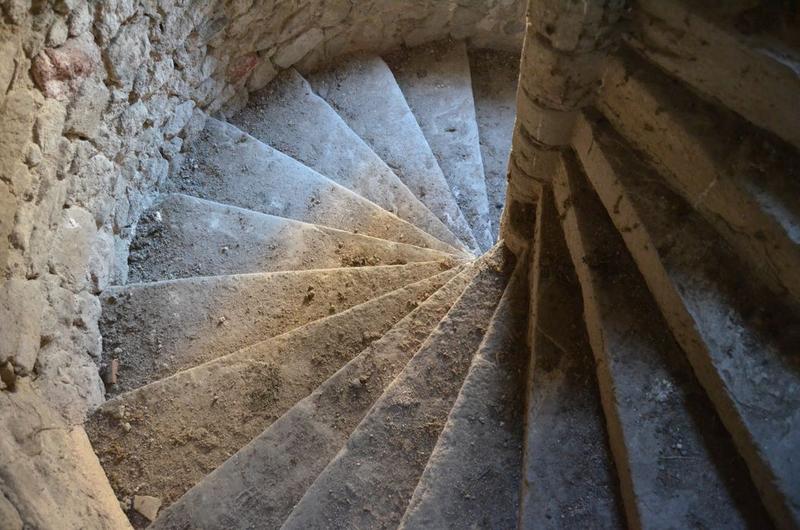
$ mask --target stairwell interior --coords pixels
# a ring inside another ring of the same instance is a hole
[[[0,432],[0,529],[504,528],[800,528],[800,5],[779,0],[493,0],[462,2],[423,0],[201,0],[172,2],[152,0],[2,0],[0,27]]]

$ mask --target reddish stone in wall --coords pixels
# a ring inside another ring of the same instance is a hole
[[[32,69],[34,80],[46,96],[58,99],[66,99],[72,95],[82,80],[88,77],[96,71],[101,62],[99,50],[93,41],[85,39],[70,39],[63,45],[57,48],[49,48],[44,50],[35,58]]]
[[[233,60],[228,69],[228,79],[230,83],[235,83],[243,79],[251,73],[258,65],[260,61],[259,57],[257,53],[249,53]]]

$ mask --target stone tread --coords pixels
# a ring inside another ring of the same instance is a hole
[[[520,261],[500,301],[481,345],[476,354],[460,392],[402,520],[401,528],[455,528],[516,529],[522,464],[523,412],[524,376],[528,359],[525,337],[528,303],[527,264]]]
[[[518,54],[489,50],[470,50],[470,59],[473,93],[489,208],[493,236],[497,238],[499,234],[501,213],[505,203],[508,168],[513,132],[516,116],[516,94],[518,83],[520,58]]]
[[[687,88],[631,54],[626,54],[612,62],[605,75],[604,89],[599,107],[620,133],[637,149],[648,154],[650,160],[667,181],[687,199],[777,292],[786,291],[800,301],[800,155],[797,150],[750,124],[735,114],[703,101]]]
[[[119,396],[107,402],[90,417],[85,428],[119,498],[134,493],[159,497],[167,507],[266,428],[359,353],[392,328],[395,324],[449,280],[457,271],[451,270],[391,292],[332,316],[312,322],[304,326]]]
[[[785,306],[756,281],[743,282],[741,278],[752,278],[741,261],[708,223],[681,198],[668,188],[661,177],[641,161],[616,133],[585,118],[578,125],[575,138],[576,149],[592,183],[643,274],[673,334],[685,351],[698,377],[732,436],[775,523],[784,528],[800,527],[800,460],[795,455],[800,442],[800,360],[794,353],[800,348],[800,326],[796,308]]]
[[[202,276],[376,265],[388,265],[445,259],[450,255],[445,253],[269,215],[178,194],[168,195],[144,214],[131,247],[129,280],[133,283]]]
[[[784,26],[794,36],[795,46],[788,45],[775,39],[771,30],[755,35],[743,35],[732,21],[719,16],[725,9],[731,2],[698,2],[687,0],[639,0],[631,25],[633,38],[628,41],[636,50],[669,74],[679,79],[711,100],[718,101],[759,127],[772,132],[800,150],[800,122],[797,118],[797,110],[800,106],[800,54],[796,46],[798,33],[796,21]],[[796,9],[795,5],[766,2],[755,6],[772,8],[773,12],[767,15],[771,18],[782,17],[773,10]],[[786,13],[787,22],[792,15]]]
[[[316,93],[333,107],[353,131],[357,133],[396,174],[420,201],[475,253],[480,253],[480,249],[468,224],[456,201],[431,149],[390,69],[382,59],[376,56],[359,55],[342,60],[334,66],[306,77]]]
[[[389,55],[386,59],[438,162],[460,207],[471,227],[476,239],[485,251],[493,244],[492,227],[489,214],[489,205],[480,147],[478,126],[476,118],[469,61],[465,43],[461,41],[446,41],[402,51]]]
[[[255,439],[183,496],[163,514],[153,528],[167,530],[201,527],[207,530],[220,529],[278,528],[307,489],[344,444],[351,432],[444,316],[477,271],[469,266],[451,280],[321,385],[310,395],[296,404]]]
[[[133,389],[264,340],[313,321],[342,311],[380,295],[441,272],[448,265],[441,262],[422,262],[405,265],[330,269],[192,278],[108,288],[101,296],[102,312],[100,327],[103,338],[104,360],[108,366],[112,357],[119,360],[118,381],[108,391],[114,395]]]
[[[633,528],[770,528],[771,524],[760,503],[750,494],[755,490],[744,464],[679,346],[673,338],[632,259],[602,204],[588,185],[574,156],[568,156],[555,175],[553,187],[569,250],[583,290],[584,313],[591,345],[596,359],[599,385],[629,524]]]
[[[529,340],[532,352],[526,391],[527,407],[519,529],[558,528],[624,528],[625,524],[612,455],[609,448],[592,355],[583,320],[580,287],[572,265],[549,188],[544,188],[538,207],[531,270],[531,302],[529,325]]]
[[[474,279],[403,371],[391,384],[351,435],[346,444],[306,492],[282,527],[286,529],[393,528],[399,523],[459,390],[473,355],[479,346],[505,286],[507,275],[502,246],[484,258]]]
[[[459,251],[301,163],[258,140],[230,124],[209,118],[203,132],[191,144],[181,171],[169,180],[165,191],[181,193],[268,214],[370,236],[448,252]]]
[[[249,106],[232,118],[232,123],[263,142],[301,162],[309,167],[450,245],[460,249],[466,248],[452,232],[429,210],[424,206],[392,171],[322,98],[314,94],[309,84],[298,72],[291,68],[283,72],[264,89],[252,95]]]

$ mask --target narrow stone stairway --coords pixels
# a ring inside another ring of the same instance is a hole
[[[579,113],[570,148],[559,155],[551,182],[541,184],[530,248],[516,256],[499,239],[515,116],[519,56],[469,48],[463,41],[443,41],[384,55],[353,54],[312,73],[286,69],[227,121],[210,120],[139,225],[131,246],[129,282],[102,293],[106,401],[89,419],[85,430],[133,527],[169,530],[211,529],[558,528],[800,528],[800,406],[797,205],[796,181],[774,170],[799,162],[796,150],[683,87],[626,48],[611,59],[604,87],[592,107]],[[711,145],[690,165],[660,140],[659,130],[688,152],[712,118],[720,125],[720,136],[748,142],[739,156],[764,170],[717,176],[722,144]]]

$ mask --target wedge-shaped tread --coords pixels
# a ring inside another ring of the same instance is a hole
[[[497,255],[505,250],[500,247],[481,263],[479,272],[433,333],[353,432],[345,446],[310,487],[283,525],[284,529],[357,528],[383,528],[396,526],[400,521],[454,401],[475,352],[479,346],[506,282],[505,261]]]
[[[505,203],[509,159],[516,114],[516,94],[518,82],[520,57],[516,54],[491,50],[475,50],[470,52],[471,73],[476,116],[480,138],[480,144],[493,237],[498,238],[501,214]]]
[[[442,252],[374,238],[268,215],[174,193],[148,210],[140,221],[131,249],[129,278],[132,283],[202,276],[360,266],[389,265],[443,259],[449,256]]]
[[[525,341],[528,302],[527,263],[520,261],[493,316],[485,337],[473,360],[468,374],[404,516],[401,527],[406,529],[425,528],[435,529],[454,528],[516,529],[522,464],[523,419],[523,399],[528,356]]]
[[[292,157],[336,182],[456,248],[465,248],[455,235],[429,210],[422,204],[392,171],[322,98],[313,93],[307,81],[292,68],[283,72],[264,89],[254,94],[248,107],[231,119],[232,123],[260,140]]]
[[[203,133],[191,144],[181,171],[169,180],[166,191],[186,194],[263,213],[403,243],[450,252],[455,249],[301,163],[252,137],[232,125],[209,118]]]
[[[661,175],[693,205],[777,293],[785,292],[800,301],[800,166],[800,151],[748,123],[737,115],[705,102],[679,83],[629,53],[611,62],[606,74],[600,108],[614,126],[634,147],[648,154],[648,158]]]
[[[390,69],[382,59],[376,56],[358,55],[341,61],[334,67],[309,76],[308,80],[318,95],[327,101],[353,130],[380,156],[422,203],[426,205],[457,236],[474,252],[479,253],[480,249],[469,226],[454,197],[430,147]]]
[[[623,242],[598,198],[589,187],[574,156],[567,156],[554,179],[555,195],[571,255],[582,287],[587,329],[598,366],[598,380],[629,523],[631,528],[770,528],[770,522],[760,503],[751,494],[754,489],[746,468],[705,393],[697,381],[683,352],[673,338]]]
[[[117,383],[108,389],[114,394],[119,394],[235,351],[361,303],[392,290],[437,274],[448,266],[442,262],[422,262],[405,265],[332,269],[193,278],[115,287],[105,290],[101,297],[103,310],[100,324],[107,364],[115,357],[119,364]]]
[[[162,498],[166,507],[250,441],[295,404],[306,396],[351,359],[394,326],[397,322],[450,279],[456,271],[447,271],[430,278],[391,292],[336,315],[313,322],[289,332],[119,396],[107,402],[93,414],[85,427],[115,490],[120,497],[134,493]]]
[[[476,119],[469,60],[465,42],[446,41],[402,51],[387,57],[387,61],[434,154],[447,181],[479,244],[485,250],[493,245],[493,240],[487,193],[480,148],[478,125]]]
[[[643,275],[675,337],[684,349],[696,373],[747,464],[764,502],[778,526],[792,528],[800,526],[800,461],[797,457],[800,435],[800,360],[796,354],[800,345],[800,322],[795,308],[786,307],[770,292],[754,280],[738,257],[706,221],[681,198],[666,186],[658,174],[639,160],[635,153],[608,127],[585,118],[579,122],[575,138],[576,150],[589,177]]]
[[[519,529],[560,528],[624,528],[625,524],[612,457],[608,444],[591,351],[583,322],[580,287],[573,269],[553,203],[552,192],[546,187],[539,200],[532,266],[531,290],[532,296],[529,334],[532,353],[526,392],[527,404],[525,441],[523,459]]]
[[[166,530],[197,528],[226,530],[232,528],[278,528],[307,489],[344,444],[354,428],[440,321],[464,289],[475,272],[473,268],[469,268],[456,276],[404,318],[381,338],[377,340],[271,425],[260,435],[192,489],[162,515],[153,528]]]

